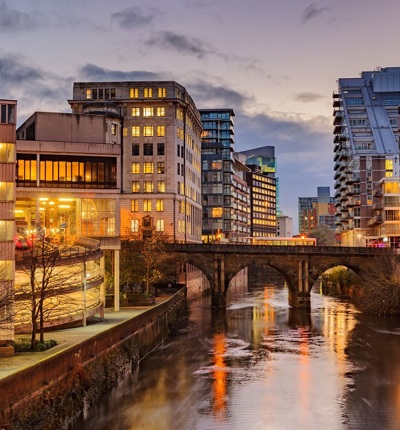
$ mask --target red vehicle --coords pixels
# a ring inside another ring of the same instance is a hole
[[[14,236],[15,248],[18,250],[24,250],[32,248],[33,243],[32,239],[26,237],[21,235],[16,235]]]

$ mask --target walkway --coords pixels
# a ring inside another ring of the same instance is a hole
[[[43,352],[34,352],[20,353],[10,357],[0,357],[0,379],[4,378],[10,375],[41,361],[52,355],[57,354],[61,351],[68,348],[72,345],[76,344],[87,338],[129,319],[133,318],[151,308],[151,306],[146,307],[137,307],[123,308],[117,312],[110,309],[105,309],[105,317],[103,321],[91,319],[86,327],[80,327],[65,329],[46,331],[45,336],[45,340],[55,339],[59,344]],[[157,297],[157,303],[163,302],[164,297]],[[29,333],[25,335],[19,335],[16,337],[29,337]]]

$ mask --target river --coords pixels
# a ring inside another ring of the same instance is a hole
[[[212,311],[207,300],[193,302],[189,327],[171,338],[142,360],[137,371],[125,378],[114,390],[103,397],[72,424],[67,430],[260,430],[334,430],[338,429],[387,430],[400,430],[400,320],[396,318],[378,318],[360,313],[349,303],[312,292],[312,312],[292,309],[288,306],[288,293],[285,288],[268,285],[237,294],[230,301],[226,311]]]

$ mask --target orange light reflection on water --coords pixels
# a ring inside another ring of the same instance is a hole
[[[227,373],[228,369],[225,363],[224,358],[226,350],[226,339],[223,333],[214,334],[214,350],[213,391],[213,412],[215,417],[223,421],[226,417],[227,399]]]

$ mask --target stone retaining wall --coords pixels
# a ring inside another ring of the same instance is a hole
[[[119,380],[136,367],[140,359],[162,342],[175,327],[187,317],[186,289],[182,289],[168,300],[129,320],[123,322],[82,342],[49,357],[15,374],[0,380],[0,430],[61,429],[67,422],[93,403],[99,396],[116,385]]]

